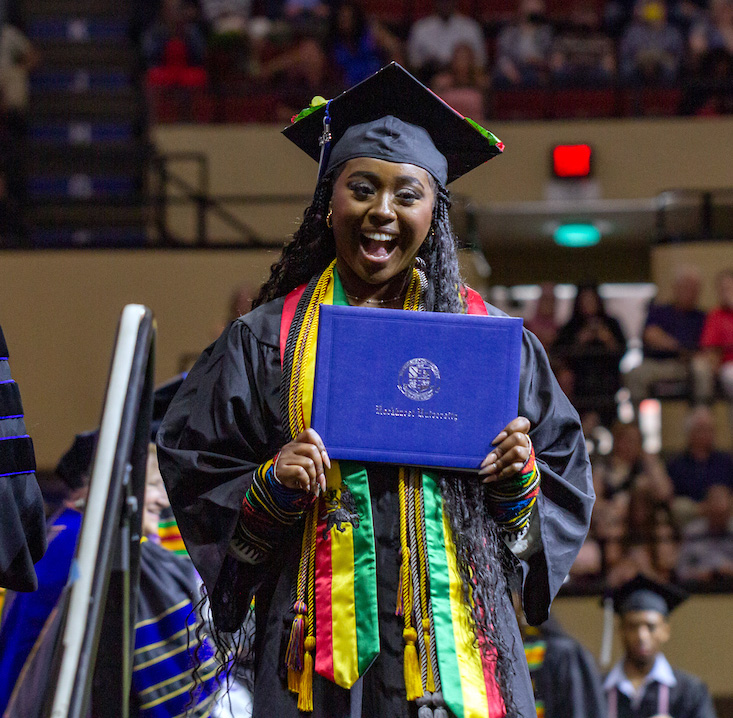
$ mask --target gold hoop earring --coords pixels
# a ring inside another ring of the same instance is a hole
[[[332,210],[330,207],[327,215],[326,218],[326,224],[328,228],[332,228]]]

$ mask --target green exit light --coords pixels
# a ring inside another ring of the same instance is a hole
[[[554,240],[558,245],[568,247],[586,247],[598,244],[601,238],[601,233],[598,228],[591,224],[566,224],[558,227],[554,232]]]

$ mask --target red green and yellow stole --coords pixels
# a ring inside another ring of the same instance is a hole
[[[535,696],[535,705],[538,718],[544,718],[545,712],[543,700],[537,698],[537,691],[535,678],[537,673],[542,667],[545,661],[546,649],[546,641],[542,640],[541,632],[537,629],[533,627],[529,627],[525,630],[524,643],[524,649],[530,673],[533,689]]]
[[[311,712],[313,671],[343,687],[349,689],[371,664],[380,651],[377,603],[377,583],[374,534],[368,478],[365,466],[353,461],[334,462],[326,472],[327,490],[306,514],[294,608],[295,614],[286,656],[289,689],[299,694],[298,709]],[[411,467],[399,467],[399,502],[402,566],[399,579],[397,614],[404,616],[404,669],[407,700],[412,700],[440,690],[444,701],[457,718],[486,718],[504,715],[503,704],[494,677],[491,652],[480,650],[472,625],[471,606],[466,603],[450,525],[435,476]],[[281,323],[280,340],[283,373],[281,395],[283,421],[292,439],[310,425],[320,304],[348,305],[334,262],[322,274],[286,296]],[[403,309],[418,310],[421,304],[421,274],[413,270]],[[464,298],[468,313],[487,314],[480,296],[470,290]]]

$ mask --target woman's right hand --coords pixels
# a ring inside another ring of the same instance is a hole
[[[278,455],[275,464],[275,476],[282,485],[292,489],[300,489],[317,495],[326,489],[325,467],[330,469],[331,465],[329,457],[321,438],[315,430],[309,428],[300,433],[295,439],[284,446]]]

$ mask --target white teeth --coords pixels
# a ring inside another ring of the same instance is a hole
[[[368,233],[362,233],[366,238],[373,241],[384,242],[390,242],[395,240],[395,235],[390,234],[386,233],[376,232],[370,232]]]

